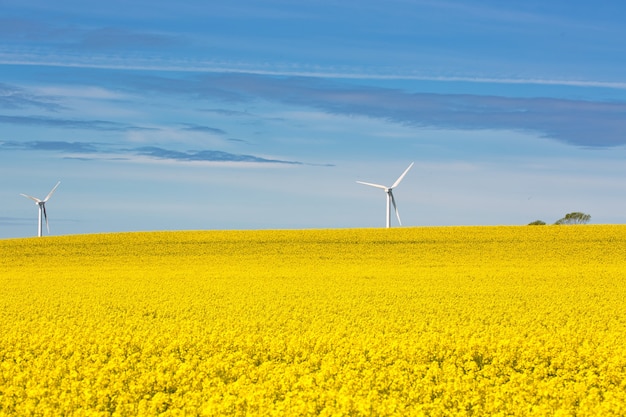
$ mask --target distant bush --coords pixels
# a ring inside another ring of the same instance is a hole
[[[543,221],[541,220],[538,220],[534,221],[528,224],[529,225],[545,225],[547,224]]]

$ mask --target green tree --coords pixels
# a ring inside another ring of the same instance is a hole
[[[566,225],[585,224],[589,222],[591,217],[589,214],[578,212],[573,212],[567,214],[562,218],[555,222],[556,225]]]
[[[547,224],[543,221],[541,220],[538,220],[534,221],[528,224],[531,225],[545,225]]]

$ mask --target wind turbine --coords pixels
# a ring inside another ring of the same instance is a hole
[[[49,228],[47,215],[46,211],[45,204],[50,198],[60,184],[59,180],[54,187],[43,200],[24,194],[19,194],[32,200],[37,204],[39,209],[38,222],[38,237],[42,237],[43,224],[43,220],[45,217],[46,227],[49,235]]]
[[[401,222],[396,203],[393,194],[392,190],[399,185],[399,184],[414,164],[413,161],[408,167],[402,174],[395,182],[392,186],[388,187],[383,185],[359,181],[355,181],[358,183],[374,187],[383,189],[387,194],[386,217],[386,227],[390,229],[391,219],[391,205],[393,204],[395,211],[396,216],[400,225],[401,225]]]

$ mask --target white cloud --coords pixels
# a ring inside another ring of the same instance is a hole
[[[564,77],[560,78],[493,76],[488,77],[469,74],[465,75],[450,76],[404,69],[400,67],[385,68],[373,67],[352,67],[292,65],[285,65],[278,63],[266,63],[202,60],[182,60],[174,58],[145,58],[137,57],[131,58],[115,55],[96,54],[87,59],[71,55],[63,56],[62,52],[53,54],[14,52],[0,50],[0,64],[96,69],[127,70],[132,71],[198,73],[223,73],[271,76],[306,77],[325,79],[423,81],[440,82],[462,82],[482,84],[543,85],[600,88],[626,90],[626,81]]]
[[[100,100],[126,100],[132,98],[129,94],[97,86],[79,85],[46,85],[42,86],[33,86],[29,89],[38,94],[70,98],[95,99]]]

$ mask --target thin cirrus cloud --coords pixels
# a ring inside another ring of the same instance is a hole
[[[207,126],[191,124],[185,124],[182,128],[183,131],[205,133],[217,135],[226,135],[227,132],[221,129]]]
[[[99,131],[121,131],[144,130],[154,130],[151,128],[140,127],[116,122],[101,120],[91,120],[69,119],[57,118],[38,116],[20,116],[0,115],[0,123],[42,127],[49,127],[71,129],[83,129]]]
[[[8,141],[0,144],[0,149],[17,150],[48,151],[76,153],[94,153],[99,152],[98,146],[92,143],[80,142],[52,141],[30,141],[24,142]]]
[[[33,94],[28,92],[22,88],[2,83],[0,83],[0,108],[11,109],[36,108],[54,112],[64,109],[64,106],[57,103],[55,98],[47,96]]]
[[[204,111],[203,112],[215,114],[220,116],[235,117],[255,117],[254,115],[246,111],[237,111],[233,110],[223,109],[211,108],[213,109],[200,109],[200,111]]]
[[[167,149],[161,147],[149,146],[130,148],[125,148],[99,143],[56,141],[28,141],[24,142],[10,141],[0,142],[0,150],[41,151],[55,152],[63,154],[66,158],[86,160],[101,159],[132,159],[136,157],[147,157],[154,160],[184,162],[245,162],[249,163],[301,165],[304,163],[297,161],[268,158],[245,154],[238,154],[215,150],[193,150],[183,151]]]
[[[141,147],[130,150],[139,156],[147,156],[159,159],[190,162],[194,161],[215,162],[242,162],[265,163],[275,163],[297,165],[303,164],[297,161],[292,161],[264,158],[251,155],[241,154],[236,154],[220,151],[211,150],[193,151],[188,151],[184,152],[169,150],[158,147]]]

